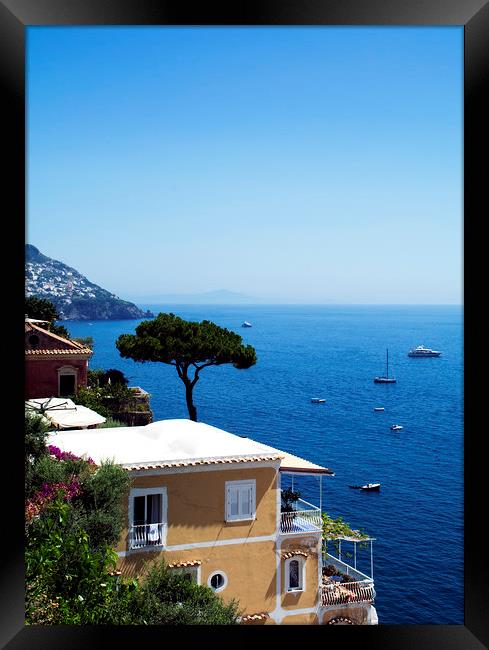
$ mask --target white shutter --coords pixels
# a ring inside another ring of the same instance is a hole
[[[231,520],[250,519],[254,518],[255,510],[255,480],[251,481],[234,481],[226,482],[226,520]]]

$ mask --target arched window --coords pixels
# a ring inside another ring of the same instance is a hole
[[[296,557],[288,558],[285,563],[285,584],[287,592],[304,591],[305,577],[305,558],[297,556]]]

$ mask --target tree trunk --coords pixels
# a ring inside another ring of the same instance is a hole
[[[185,383],[186,393],[186,401],[190,420],[197,422],[197,410],[193,402],[193,386],[189,383]]]

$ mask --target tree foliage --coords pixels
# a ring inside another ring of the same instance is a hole
[[[25,414],[25,456],[26,462],[32,464],[47,453],[46,448],[46,440],[51,427],[46,420],[40,415],[26,411]]]
[[[103,622],[111,596],[115,590],[114,579],[107,573],[115,567],[117,557],[115,552],[106,545],[96,553],[90,547],[88,533],[71,527],[70,507],[60,495],[47,505],[42,515],[32,522],[26,541],[25,559],[26,589],[26,623],[93,624]]]
[[[164,561],[161,560],[145,567],[145,575],[135,589],[123,595],[119,603],[114,603],[112,610],[112,622],[122,624],[171,625],[234,625],[238,623],[239,610],[237,600],[226,603],[207,586],[196,584],[185,575],[168,568]]]
[[[62,325],[56,325],[55,321],[59,319],[59,315],[55,306],[52,302],[47,299],[38,298],[34,296],[25,296],[25,314],[30,318],[49,321],[46,323],[38,323],[39,326],[60,336],[66,338],[70,337],[68,330]]]
[[[338,551],[339,545],[339,541],[346,538],[361,541],[360,548],[366,547],[366,542],[369,538],[369,535],[362,530],[353,529],[348,523],[344,522],[342,517],[333,518],[326,513],[322,513],[322,535],[325,549],[327,552],[328,544],[332,544],[336,551]]]
[[[197,421],[197,411],[193,401],[193,389],[200,377],[201,370],[206,367],[227,364],[231,364],[238,369],[247,369],[256,363],[256,352],[251,345],[244,345],[241,336],[206,320],[200,322],[190,322],[171,314],[160,313],[155,319],[141,322],[137,327],[135,335],[123,334],[116,340],[116,346],[122,357],[141,362],[149,361],[160,362],[175,366],[179,377],[185,385],[187,407],[191,420]]]
[[[54,445],[45,446],[47,430],[42,416],[28,414],[26,418],[26,463],[30,468],[26,505],[25,535],[26,625],[79,624],[186,624],[237,624],[237,602],[225,603],[207,587],[190,582],[185,576],[172,571],[163,563],[152,566],[142,581],[125,578],[115,571],[117,556],[112,547],[118,540],[124,526],[126,498],[130,483],[129,472],[107,461],[98,466],[89,458],[81,458]]]

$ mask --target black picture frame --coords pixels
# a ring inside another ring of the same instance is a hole
[[[10,261],[3,269],[11,296],[7,313],[9,324],[12,312],[21,314],[24,282],[25,204],[25,28],[34,25],[424,25],[457,25],[464,27],[465,77],[464,112],[464,221],[474,233],[479,214],[486,202],[482,192],[487,184],[487,134],[489,62],[489,2],[485,0],[425,0],[421,2],[398,0],[309,0],[295,3],[274,1],[231,3],[223,8],[202,2],[198,9],[159,0],[0,0],[0,76],[3,92],[4,124],[3,155],[5,163],[3,197],[10,207],[5,213],[9,222],[3,244],[17,262]],[[255,639],[273,643],[276,635],[303,642],[313,633],[314,641],[380,648],[477,649],[489,647],[489,582],[483,554],[484,536],[480,537],[478,528],[487,510],[487,489],[483,486],[484,460],[479,450],[474,421],[475,402],[470,391],[464,390],[466,404],[464,457],[465,493],[465,623],[461,625],[348,627],[340,632],[334,627],[300,629],[282,626],[219,628],[219,643],[232,642],[237,635],[248,641]],[[2,555],[0,625],[0,644],[9,650],[31,648],[74,648],[122,642],[137,646],[158,642],[169,643],[169,629],[139,626],[133,628],[87,627],[24,627],[23,534],[23,442],[22,429],[23,395],[18,392],[7,402],[10,414],[14,403],[20,417],[4,422],[4,437],[11,449],[4,456],[4,513],[12,533]],[[471,241],[470,266],[463,264],[465,294],[473,292],[478,277],[482,276],[482,240],[476,236]],[[192,637],[200,643],[216,641],[216,629],[178,629],[179,643],[186,643]],[[475,348],[475,342],[486,344],[482,331],[483,319],[471,319],[469,302],[470,339],[464,335],[464,350]],[[19,382],[23,382],[23,350],[19,328],[19,345],[8,346],[11,361],[7,367],[16,371]],[[7,380],[6,392],[13,385],[9,369]],[[466,307],[464,329],[468,325]]]

